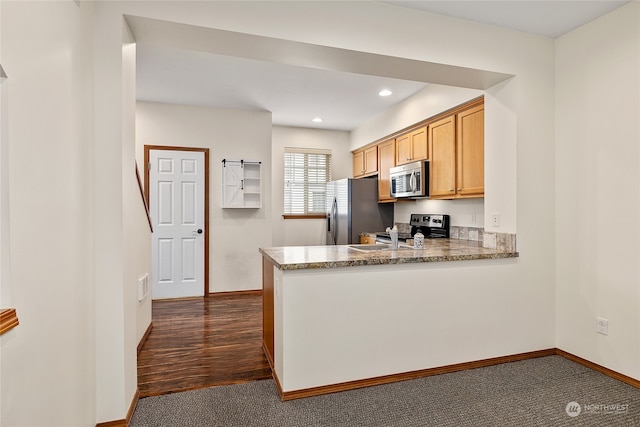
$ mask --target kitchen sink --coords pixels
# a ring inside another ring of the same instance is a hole
[[[404,250],[414,250],[413,246],[408,245],[404,244],[399,244],[398,248],[394,249],[391,244],[358,244],[354,245],[349,245],[349,248],[356,250],[365,252],[378,251],[383,251]]]

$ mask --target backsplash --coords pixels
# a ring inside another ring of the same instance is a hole
[[[450,238],[453,239],[476,241],[480,243],[484,248],[495,249],[511,252],[516,252],[516,235],[508,233],[485,232],[483,227],[450,226]],[[411,233],[411,226],[407,223],[397,223],[398,229],[400,233]]]
[[[455,239],[474,241],[481,242],[483,247],[491,249],[496,249],[511,252],[516,252],[516,235],[509,233],[486,232],[482,227],[472,227],[450,226],[450,238]]]
[[[407,234],[411,232],[411,227],[409,223],[396,223],[396,225],[398,228],[398,232]]]

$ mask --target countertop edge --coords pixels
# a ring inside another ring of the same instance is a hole
[[[425,256],[393,258],[387,257],[360,259],[356,259],[333,261],[307,262],[281,264],[265,251],[259,247],[259,252],[275,266],[282,271],[337,268],[359,266],[384,265],[422,263],[440,262],[461,261],[491,259],[498,259],[515,258],[519,257],[519,252],[498,252],[483,254],[450,255],[438,256]]]

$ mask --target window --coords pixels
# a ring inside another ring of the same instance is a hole
[[[284,161],[284,216],[316,216],[325,214],[325,203],[326,183],[331,180],[331,150],[295,148],[285,148]]]

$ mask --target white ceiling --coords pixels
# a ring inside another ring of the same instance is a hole
[[[384,2],[400,6],[459,18],[554,38],[558,37],[630,1],[628,0],[621,1],[617,0],[501,0],[497,1],[475,0],[433,1],[415,1],[392,0]]]
[[[238,109],[271,111],[273,123],[279,125],[349,130],[412,95],[427,85],[426,83],[367,75],[332,71],[214,54],[150,46],[137,49],[137,85],[138,99],[160,102]],[[393,96],[381,97],[376,94],[383,89],[393,89]],[[310,120],[320,116],[324,121],[318,125]]]
[[[406,71],[400,78],[380,72],[379,61],[401,59],[371,55],[357,60],[371,63],[367,67],[346,63],[335,64],[344,60],[344,51],[338,52],[333,64],[288,64],[272,61],[262,53],[224,52],[222,47],[218,50],[191,48],[197,41],[176,42],[176,35],[184,32],[174,32],[171,37],[162,37],[161,32],[171,33],[173,28],[165,22],[162,26],[148,20],[130,18],[128,21],[137,40],[137,99],[146,101],[265,111],[272,112],[273,123],[277,125],[344,130],[350,130],[426,87],[428,83],[455,84],[444,77],[437,78],[437,64],[403,61]],[[386,1],[395,5],[514,29],[555,38],[627,2],[610,0],[588,1],[477,1]],[[474,82],[464,87],[483,88],[504,77],[490,73],[470,76],[471,71],[464,69],[448,69],[443,72]],[[312,52],[317,46],[290,43],[286,45],[278,48]],[[235,36],[242,41],[239,34],[218,31],[215,35],[218,39]],[[383,88],[392,89],[393,95],[383,98],[376,95]],[[324,121],[318,125],[310,121],[315,117],[321,117]],[[430,75],[435,79],[426,81],[417,75]],[[193,34],[193,36],[213,38],[213,34]],[[275,46],[275,40],[265,40]],[[255,39],[246,43],[256,45]],[[426,66],[431,73],[424,73]]]

